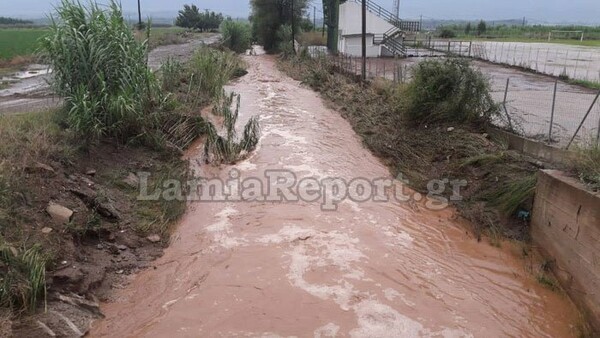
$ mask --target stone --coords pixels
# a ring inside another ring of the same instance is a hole
[[[101,201],[101,200],[96,192],[90,188],[86,187],[75,189],[69,189],[72,193],[81,199],[84,204],[95,211],[102,216],[110,220],[118,220],[122,218],[119,212],[112,204],[107,198],[102,198],[106,201]]]
[[[455,130],[455,128],[454,127],[450,127],[446,130],[449,132],[451,132]]]
[[[97,172],[96,171],[95,169],[90,169],[86,171],[86,175],[91,176],[95,176]]]
[[[44,234],[50,234],[53,230],[53,229],[49,227],[45,227],[40,231]]]
[[[148,235],[147,240],[153,243],[156,243],[161,241],[161,237],[159,235],[155,234],[149,236]]]
[[[55,174],[55,170],[50,166],[46,164],[38,162],[37,162],[33,164],[33,165],[26,168],[26,171],[30,173],[39,173],[52,175]]]
[[[117,248],[122,251],[124,251],[128,249],[128,247],[124,245],[118,245]]]
[[[77,284],[83,280],[84,276],[83,272],[80,268],[73,266],[68,266],[53,273],[53,279],[60,283],[71,284]]]
[[[66,224],[70,222],[74,213],[72,210],[65,207],[56,203],[50,202],[47,207],[46,211],[51,217],[55,224],[62,225]]]
[[[133,173],[129,173],[127,177],[124,179],[123,180],[124,183],[133,188],[137,188],[139,185],[139,178]]]

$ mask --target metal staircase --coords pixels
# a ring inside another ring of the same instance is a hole
[[[420,22],[416,21],[412,21],[400,20],[397,16],[371,0],[366,1],[367,10],[372,13],[392,24],[394,27],[382,35],[380,34],[375,35],[373,42],[376,44],[380,44],[387,48],[392,53],[395,55],[407,56],[407,49],[405,45],[396,39],[399,36],[405,32],[418,32],[421,28]],[[360,4],[362,4],[362,0],[348,0]]]

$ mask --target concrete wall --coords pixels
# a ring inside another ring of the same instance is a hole
[[[362,56],[360,35],[362,34],[362,12],[360,4],[352,2],[346,2],[340,6],[339,29],[339,35],[338,50],[343,53],[355,56]],[[372,57],[377,57],[381,55],[381,46],[377,45],[373,45],[373,35],[377,34],[381,35],[394,27],[392,24],[368,11],[367,12],[366,22],[367,24],[367,56]]]
[[[507,142],[509,149],[511,149],[547,162],[558,164],[568,164],[572,163],[574,157],[576,156],[573,152],[559,148],[554,147],[538,141],[528,139],[512,133],[496,128],[491,127],[487,129],[487,131],[493,139],[499,140],[503,142]]]
[[[345,54],[356,56],[362,56],[362,40],[361,36],[345,36],[340,39],[339,51]],[[366,35],[366,43],[367,57],[379,57],[381,54],[381,45],[373,45],[373,35]]]
[[[592,193],[575,179],[565,176],[562,172],[553,170],[539,172],[531,229],[533,241],[537,244],[545,255],[556,261],[553,269],[557,277],[571,298],[580,306],[595,329],[600,333],[600,193]]]

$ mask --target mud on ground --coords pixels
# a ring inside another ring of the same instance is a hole
[[[10,243],[22,243],[25,248],[28,243],[38,243],[50,256],[47,275],[47,302],[37,314],[22,321],[16,320],[13,327],[13,335],[24,337],[45,336],[55,334],[59,336],[76,336],[87,331],[91,321],[100,317],[98,301],[110,300],[110,289],[122,287],[129,275],[150,266],[152,261],[162,255],[163,248],[167,243],[169,230],[165,214],[175,217],[185,209],[185,201],[163,206],[157,202],[141,202],[136,200],[139,177],[135,174],[140,171],[147,171],[160,176],[169,175],[187,175],[187,162],[181,161],[177,156],[142,148],[105,143],[78,154],[70,162],[58,157],[42,162],[33,162],[23,169],[25,173],[15,189],[12,213],[14,223],[3,229],[4,239]],[[74,211],[71,220],[65,223],[54,221],[47,210],[50,202]]]
[[[351,123],[355,131],[362,137],[364,144],[387,164],[393,176],[402,175],[414,189],[424,193],[428,192],[428,184],[432,179],[467,180],[467,186],[462,192],[463,200],[454,202],[463,215],[477,227],[473,230],[480,240],[482,234],[487,234],[492,241],[497,241],[500,234],[512,238],[522,240],[528,239],[528,229],[527,214],[532,207],[532,200],[519,206],[525,219],[518,219],[504,212],[493,202],[503,189],[514,183],[532,176],[539,168],[548,165],[507,149],[507,145],[491,140],[487,134],[483,125],[457,125],[449,124],[409,127],[402,121],[401,100],[389,82],[380,80],[362,85],[353,78],[337,73],[320,71],[318,67],[298,60],[280,63],[280,67],[290,75],[319,91],[323,97]],[[444,191],[445,195],[450,196],[451,191]]]

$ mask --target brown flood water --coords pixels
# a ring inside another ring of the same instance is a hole
[[[416,203],[394,203],[342,202],[336,212],[321,212],[319,202],[270,203],[266,202],[193,203],[173,236],[172,244],[155,264],[156,268],[144,271],[133,277],[129,286],[115,292],[115,301],[101,306],[107,318],[95,324],[91,337],[126,337],[275,336],[430,337],[568,337],[576,334],[577,311],[566,297],[543,287],[525,271],[524,264],[508,243],[500,249],[473,239],[451,209],[431,211]],[[389,177],[387,168],[363,147],[348,123],[336,112],[325,107],[318,95],[278,71],[273,58],[265,55],[248,57],[249,73],[229,88],[242,95],[241,124],[254,115],[260,116],[262,138],[258,150],[247,160],[236,165],[244,177],[262,177],[267,169],[289,169],[301,176],[356,178]],[[189,156],[200,159],[202,149],[192,149]],[[213,173],[225,177],[229,168]]]

